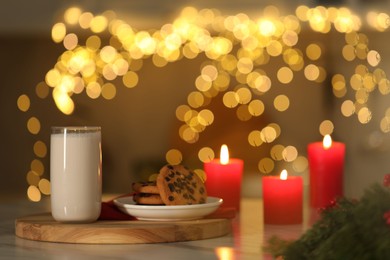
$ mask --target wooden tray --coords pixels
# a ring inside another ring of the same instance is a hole
[[[39,241],[70,243],[95,244],[132,244],[173,242],[198,240],[212,238],[222,236],[228,234],[231,230],[231,219],[220,218],[216,219],[203,219],[186,221],[170,222],[132,221],[99,221],[87,224],[67,224],[56,222],[52,217],[50,213],[28,216],[16,219],[15,224],[15,232],[17,236],[21,238]]]

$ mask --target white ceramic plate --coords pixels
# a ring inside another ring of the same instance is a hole
[[[168,221],[191,220],[198,219],[210,214],[217,210],[223,201],[221,198],[213,197],[208,197],[205,204],[186,205],[170,206],[161,205],[155,206],[141,205],[137,205],[133,200],[132,196],[119,198],[114,200],[114,204],[123,212],[130,215],[135,217],[140,220],[163,221]]]

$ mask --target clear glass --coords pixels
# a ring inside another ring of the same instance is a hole
[[[101,131],[101,127],[82,126],[84,127],[71,126],[73,127],[52,127],[51,132],[50,157],[51,200],[51,205],[52,215],[55,220],[62,222],[84,223],[96,221],[100,214],[101,208],[102,182],[102,174]]]

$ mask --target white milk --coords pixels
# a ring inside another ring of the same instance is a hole
[[[101,208],[102,179],[101,164],[101,134],[100,127],[53,127],[51,137],[51,153],[50,162],[51,190],[51,203],[52,215],[55,220],[63,222],[90,222],[94,221],[99,217]]]

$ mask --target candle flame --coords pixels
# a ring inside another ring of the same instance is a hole
[[[331,136],[327,134],[327,135],[324,136],[323,141],[323,145],[324,149],[329,149],[332,145],[332,140]]]
[[[287,180],[288,174],[287,170],[284,169],[281,173],[280,175],[280,179],[283,180]]]
[[[224,165],[228,164],[229,162],[229,153],[227,145],[223,144],[221,147],[220,156],[220,163]]]

